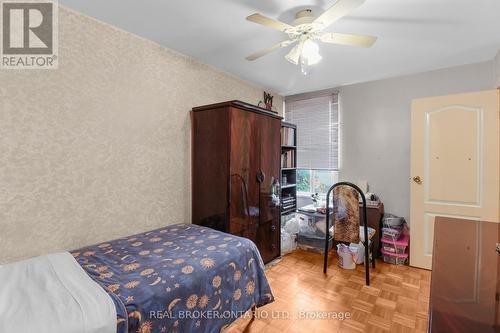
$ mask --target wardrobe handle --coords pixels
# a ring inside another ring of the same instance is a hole
[[[271,231],[274,231],[272,232],[276,231],[276,226],[275,225],[271,225]]]
[[[256,175],[257,181],[259,183],[263,183],[265,179],[265,173],[261,170],[259,170]]]

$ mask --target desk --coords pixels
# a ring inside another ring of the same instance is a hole
[[[382,218],[384,214],[384,204],[381,202],[379,202],[378,205],[373,205],[367,206],[367,218],[368,226],[376,230],[376,234],[372,240],[374,243],[373,251],[374,249],[374,255],[376,258],[380,256],[380,246]],[[360,221],[363,221],[363,214],[362,205],[360,205]]]
[[[374,256],[379,258],[380,252],[381,226],[382,220],[381,222],[384,212],[384,206],[382,202],[380,202],[376,205],[367,205],[367,218],[368,226],[376,230],[376,234],[372,240],[374,244]],[[325,220],[325,215],[320,213],[307,211],[302,211],[299,207],[298,213],[310,216],[318,220],[318,219]],[[362,206],[360,203],[360,221],[363,221],[363,213]],[[324,227],[325,221],[318,223],[324,233]],[[311,205],[307,206],[313,207]]]

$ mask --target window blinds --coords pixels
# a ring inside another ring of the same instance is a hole
[[[287,121],[297,125],[297,167],[303,169],[317,169],[338,170],[339,166],[339,116],[338,93],[330,93],[326,95],[304,99],[290,99],[285,102],[285,117]]]

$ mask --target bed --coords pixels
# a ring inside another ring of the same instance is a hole
[[[82,308],[81,295],[75,295],[70,289],[77,310],[80,306],[86,326],[92,320],[97,321],[94,326],[109,325],[110,315],[114,317],[114,331],[119,333],[134,332],[142,333],[161,332],[220,332],[254,306],[262,306],[273,301],[273,296],[265,275],[262,260],[255,245],[249,240],[196,225],[179,224],[71,251],[72,256],[90,279],[108,294],[108,307],[98,311],[90,306],[88,310]],[[76,280],[67,277],[69,268],[60,269],[52,263],[50,272],[58,277],[51,280]],[[107,314],[107,323],[93,314],[89,311]],[[92,304],[99,306],[103,303],[98,294]],[[4,275],[10,277],[11,283],[15,283],[14,275],[4,270]],[[94,332],[90,329],[69,330],[65,332]],[[2,297],[14,297],[0,292],[0,311]],[[68,283],[63,281],[61,289],[68,289]],[[79,291],[86,296],[100,290],[89,292]],[[36,300],[32,301],[31,307],[36,308]],[[67,303],[66,312],[71,308],[71,303]],[[105,332],[105,329],[95,329],[95,332]],[[44,302],[45,307],[57,307],[51,305]],[[24,271],[34,271],[31,266]],[[50,300],[57,304],[61,300]],[[0,329],[8,327],[0,325]],[[72,266],[68,261],[66,266]],[[109,303],[114,309],[110,310]]]

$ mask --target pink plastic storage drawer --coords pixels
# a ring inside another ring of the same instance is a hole
[[[408,258],[408,254],[406,253],[402,254],[398,254],[387,252],[383,249],[381,251],[382,253],[384,262],[393,264],[397,265],[401,265],[405,264]]]
[[[409,243],[409,237],[408,235],[404,235],[398,240],[390,240],[383,238],[381,239],[382,243],[382,249],[389,253],[402,254],[406,252],[407,247]]]

